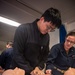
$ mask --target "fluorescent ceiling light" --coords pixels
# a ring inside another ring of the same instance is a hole
[[[5,23],[9,25],[18,27],[20,24],[21,23],[16,22],[6,18],[0,16],[0,22],[1,22]]]

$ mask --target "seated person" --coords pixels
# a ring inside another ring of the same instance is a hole
[[[54,75],[64,75],[65,71],[69,69],[69,67],[74,68],[75,68],[75,48],[73,46],[75,43],[75,32],[70,32],[66,35],[65,42],[58,44],[54,45],[51,49],[46,63],[46,74],[51,74],[52,73]],[[69,73],[69,75],[70,75],[70,74]]]
[[[6,44],[6,50],[5,50],[1,53],[0,60],[0,65],[2,68],[3,69],[8,70],[6,69],[10,69],[10,65],[12,60],[12,56],[13,48],[13,42],[12,41],[8,41]]]
[[[25,75],[25,71],[22,69],[16,67],[13,71],[13,69],[9,69],[5,71],[4,71],[2,75]]]

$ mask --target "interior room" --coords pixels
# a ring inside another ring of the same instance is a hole
[[[47,8],[54,7],[60,10],[61,13],[62,23],[65,27],[67,31],[68,32],[72,30],[75,30],[75,0],[0,0],[0,17],[2,17],[15,21],[19,23],[20,23],[20,25],[25,23],[32,22],[37,18],[40,18],[41,15]],[[13,41],[16,28],[18,27],[14,26],[11,26],[8,24],[1,22],[1,18],[0,19],[0,52],[5,49],[5,45],[7,41]],[[50,42],[50,47],[55,44],[59,42],[59,31],[57,28],[56,31],[51,33],[49,33],[51,37],[50,39],[52,39]]]

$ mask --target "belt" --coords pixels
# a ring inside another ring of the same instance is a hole
[[[62,70],[54,66],[54,70],[55,69],[60,72],[63,73],[65,73],[66,70]]]

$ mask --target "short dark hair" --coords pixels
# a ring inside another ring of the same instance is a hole
[[[5,44],[9,45],[8,44],[13,47],[13,42],[11,41],[9,41]]]
[[[75,32],[73,31],[69,32],[66,36],[66,37],[71,36],[75,36]]]
[[[58,29],[61,25],[61,15],[59,10],[51,7],[52,8],[47,9],[43,14],[41,17],[44,17],[44,20],[49,22],[50,20]]]

